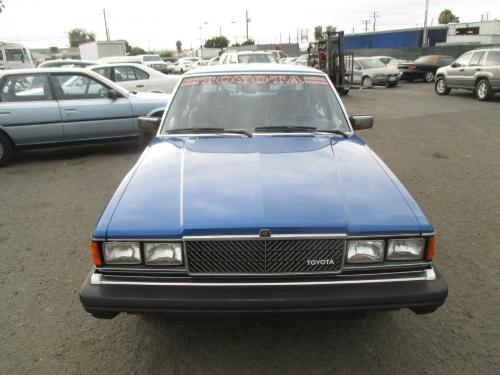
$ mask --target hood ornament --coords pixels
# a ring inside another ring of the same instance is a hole
[[[267,238],[271,237],[271,230],[267,229],[260,229],[259,236],[262,238]]]

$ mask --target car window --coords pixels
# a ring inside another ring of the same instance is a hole
[[[108,89],[105,85],[85,75],[73,74],[58,74],[53,76],[58,98],[63,100],[82,99],[93,99],[105,97]]]
[[[230,63],[238,63],[238,59],[236,54],[231,54],[230,61]]]
[[[3,52],[4,51],[0,50],[0,61],[3,61]]]
[[[377,59],[365,59],[367,60],[362,60],[358,61],[359,63],[364,69],[377,68],[385,67],[385,64],[379,60]]]
[[[357,69],[361,69],[361,65],[356,61],[354,61],[354,68]]]
[[[499,65],[500,65],[500,51],[489,51],[484,65],[488,66]]]
[[[439,58],[438,56],[434,56],[430,55],[432,56],[422,56],[418,58],[414,61],[415,63],[428,64],[435,64],[438,62]]]
[[[453,58],[449,57],[440,57],[439,60],[439,64],[442,65],[449,65],[453,62]]]
[[[0,90],[0,102],[39,101],[54,100],[47,74],[41,74],[31,75],[27,74],[19,75],[8,76],[4,81]]]
[[[214,127],[229,129],[242,129],[253,131],[256,127],[277,126],[305,126],[323,129],[350,131],[347,120],[335,95],[326,78],[322,75],[310,75],[244,74],[242,75],[221,75],[184,78],[171,104],[163,126],[162,132],[176,129]]]
[[[6,60],[11,61],[15,61],[24,62],[25,60],[25,56],[22,50],[23,49],[5,49],[6,55]]]
[[[470,59],[472,54],[472,52],[467,52],[458,58],[455,62],[458,66],[466,66]]]
[[[149,74],[144,71],[143,70],[136,67],[133,67],[134,72],[137,80],[146,80],[150,78]]]
[[[135,72],[134,71],[134,67],[130,66],[115,66],[114,68],[115,80],[116,82],[129,81],[136,80]]]
[[[271,54],[242,54],[238,55],[238,61],[241,63],[275,63],[277,62],[275,57]]]
[[[481,65],[484,53],[485,52],[475,52],[469,62],[469,66],[476,66]]]
[[[93,71],[101,75],[106,78],[111,79],[111,67],[101,67],[99,68],[93,69]]]

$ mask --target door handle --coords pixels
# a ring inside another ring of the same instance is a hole
[[[10,113],[10,111],[8,110],[1,110],[0,113],[0,115],[9,115]]]
[[[459,71],[463,72],[464,70],[465,69],[460,69]]]
[[[141,84],[140,84],[135,86],[138,88],[142,88],[145,86]]]
[[[476,71],[481,71],[483,69],[479,68],[476,68]]]
[[[77,108],[75,107],[68,107],[64,108],[64,111],[69,112],[73,112],[77,110]]]

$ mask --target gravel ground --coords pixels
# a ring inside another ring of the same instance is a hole
[[[376,115],[375,128],[360,133],[403,182],[423,208],[438,232],[436,263],[449,284],[450,293],[446,304],[434,314],[418,316],[409,311],[370,314],[366,319],[312,318],[277,320],[168,320],[158,314],[144,317],[123,314],[111,321],[95,320],[80,307],[78,291],[90,267],[89,240],[91,229],[117,185],[139,155],[134,143],[25,151],[19,153],[14,164],[0,170],[0,347],[0,374],[82,374],[86,373],[129,374],[269,373],[362,374],[500,374],[500,240],[500,96],[490,103],[480,103],[467,93],[453,93],[447,97],[436,97],[431,84],[403,84],[393,89],[354,90],[343,100],[350,113],[372,113]]]

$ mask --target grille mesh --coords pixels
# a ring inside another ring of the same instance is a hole
[[[190,273],[217,274],[260,274],[264,273],[277,274],[283,273],[332,272],[340,271],[344,244],[344,240],[340,239],[283,240],[268,240],[257,239],[253,240],[190,241],[185,243]]]

